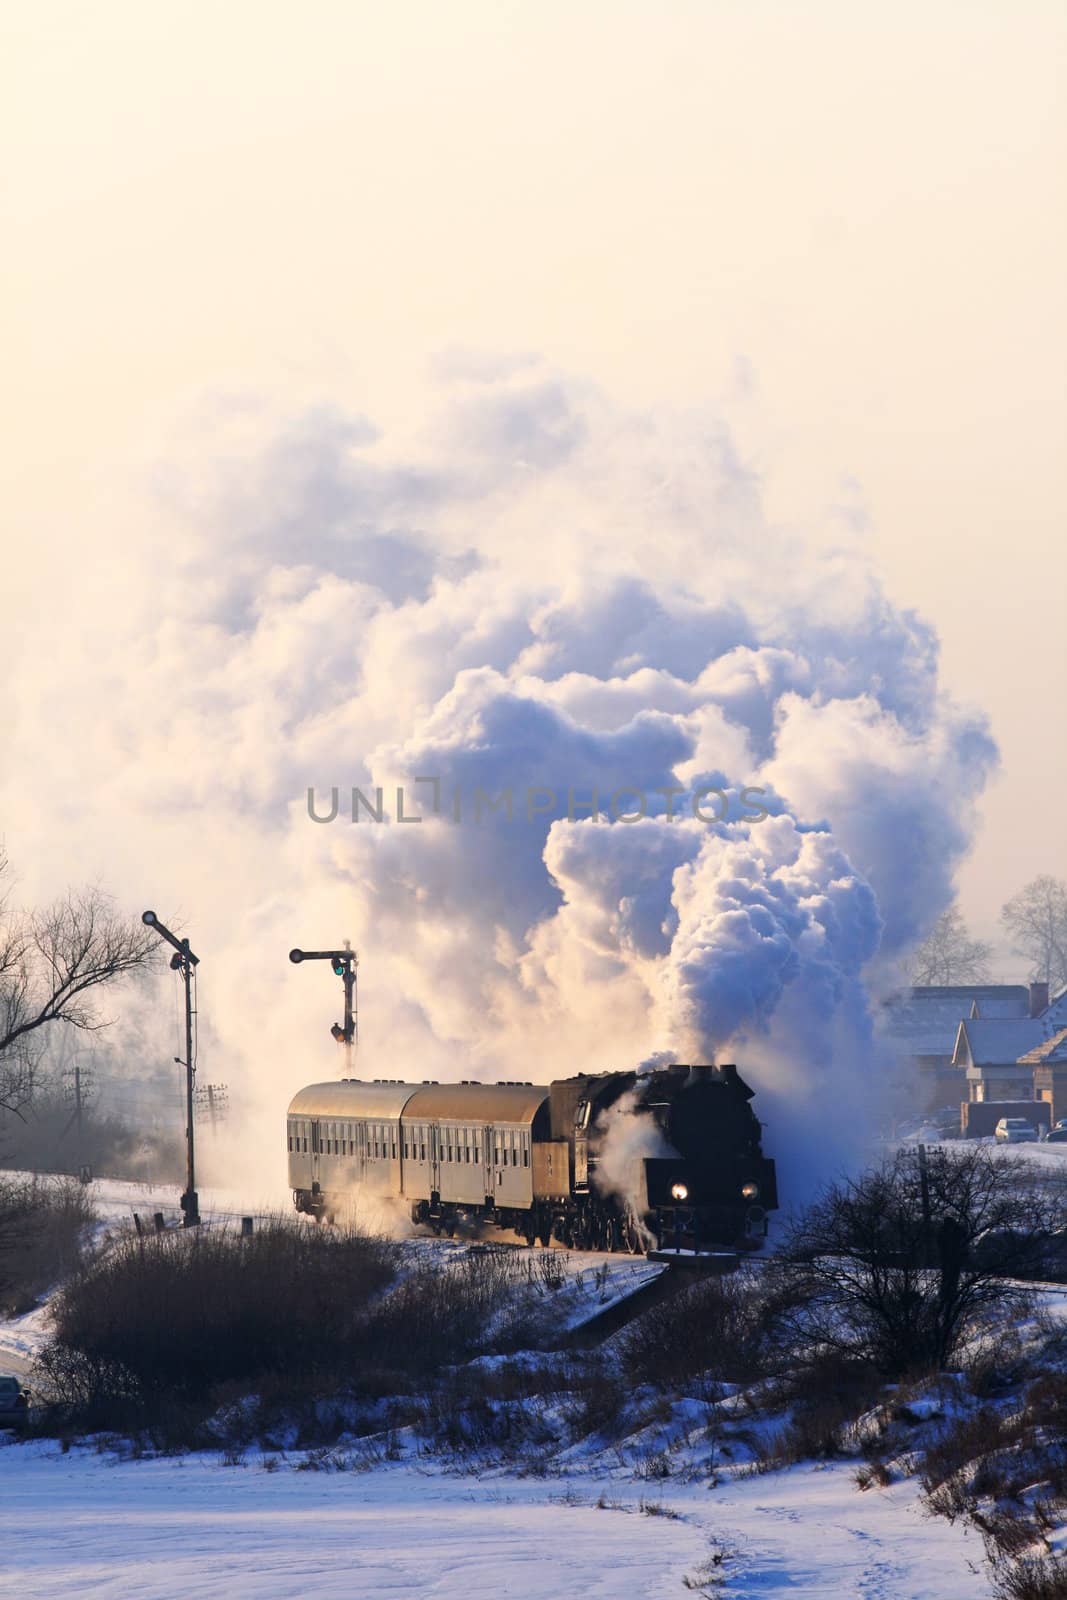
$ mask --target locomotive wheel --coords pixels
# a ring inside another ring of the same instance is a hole
[[[640,1253],[640,1241],[637,1229],[632,1219],[627,1218],[623,1231],[623,1241],[626,1251],[632,1255]]]

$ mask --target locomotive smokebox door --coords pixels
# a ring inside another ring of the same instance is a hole
[[[719,1196],[710,1193],[709,1182],[691,1162],[679,1159],[649,1158],[644,1161],[648,1201],[650,1209],[674,1206],[683,1203],[690,1206],[702,1205]]]

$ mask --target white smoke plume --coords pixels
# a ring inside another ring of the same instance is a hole
[[[790,536],[765,521],[758,486],[718,420],[622,414],[589,386],[516,363],[451,370],[422,431],[396,441],[330,407],[282,420],[253,405],[220,404],[153,481],[153,500],[126,530],[99,517],[49,570],[7,684],[21,715],[5,742],[2,793],[5,839],[28,899],[90,877],[187,929],[201,958],[202,1069],[230,1084],[234,1110],[223,1175],[282,1161],[285,1101],[298,1086],[342,1071],[327,1028],[339,1018],[340,987],[325,965],[291,968],[285,952],[351,938],[360,952],[360,1074],[364,1077],[530,1079],[635,1065],[654,1054],[738,1060],[793,1184],[841,1158],[868,1125],[879,1076],[869,999],[946,904],[994,751],[981,718],[948,703],[939,688],[933,631],[886,599],[856,534]],[[580,805],[623,788],[646,794],[648,815],[634,822],[595,820]],[[658,790],[728,790],[731,821],[710,823]],[[347,820],[349,789],[382,786],[390,823]],[[514,813],[473,814],[475,790],[514,793]],[[306,791],[325,806],[335,785],[342,799],[336,822],[309,820]],[[762,788],[769,818],[740,817],[744,787]],[[424,816],[416,826],[395,821],[395,785]],[[527,819],[527,790],[554,790],[556,802]],[[415,776],[440,779],[441,814],[429,814],[430,789]]]
[[[647,1245],[651,1238],[643,1222],[648,1203],[644,1174],[644,1160],[675,1157],[677,1153],[651,1115],[641,1109],[647,1085],[640,1083],[600,1113],[596,1125],[594,1185],[600,1193],[620,1199],[630,1223]]]

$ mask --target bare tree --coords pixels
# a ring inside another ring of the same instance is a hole
[[[149,964],[155,956],[155,939],[141,923],[118,915],[107,895],[93,888],[71,893],[42,910],[23,911],[13,907],[9,893],[0,898],[0,1110],[17,1113],[31,1098],[36,1067],[41,1053],[42,1031],[49,1023],[64,1022],[80,1030],[93,1031],[107,1025],[97,1009],[98,989]],[[6,858],[0,857],[0,878],[7,870]]]
[[[913,952],[909,968],[910,981],[915,985],[949,985],[988,982],[992,948],[987,942],[971,939],[958,906],[954,904],[939,916],[929,934]]]
[[[800,1343],[867,1359],[888,1375],[946,1365],[972,1330],[1009,1301],[1025,1301],[1027,1292],[1014,1281],[1042,1270],[1067,1213],[1062,1187],[1036,1185],[1028,1166],[976,1147],[961,1152],[931,1151],[925,1163],[916,1149],[903,1149],[879,1168],[834,1185],[794,1224],[782,1255],[786,1268],[802,1286],[794,1319]]]
[[[1040,875],[1030,882],[1006,903],[1001,912],[1001,919],[1012,939],[1015,953],[1028,957],[1031,964],[1031,978],[1047,980],[1054,992],[1067,983],[1067,884],[1048,875]]]

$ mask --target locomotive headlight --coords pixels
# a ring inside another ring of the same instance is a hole
[[[672,1185],[671,1194],[673,1199],[680,1202],[687,1200],[689,1191],[687,1187],[684,1183],[678,1182]]]
[[[742,1197],[749,1201],[756,1201],[759,1197],[759,1188],[756,1183],[749,1181],[743,1185],[741,1191]]]

